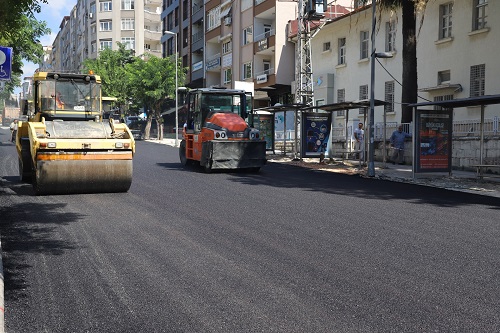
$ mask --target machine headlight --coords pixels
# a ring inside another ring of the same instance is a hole
[[[249,135],[250,139],[255,140],[259,139],[260,135],[258,130],[255,130],[251,131]]]
[[[214,138],[217,139],[226,139],[227,137],[227,135],[225,131],[215,131],[214,134]]]
[[[40,144],[40,148],[56,148],[56,142],[41,142]]]

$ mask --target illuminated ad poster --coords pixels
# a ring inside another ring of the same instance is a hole
[[[416,141],[416,172],[451,172],[452,144],[452,110],[441,110],[437,111],[427,110],[416,110],[416,128],[417,134]]]
[[[331,123],[331,113],[304,113],[303,128],[302,137],[304,138],[302,142],[303,148],[303,156],[320,156],[321,153],[327,154],[327,148],[330,137]]]
[[[273,135],[274,131],[274,116],[272,115],[258,115],[258,128],[260,132],[260,136],[266,141],[266,150],[271,150],[273,149],[273,145],[274,137]]]

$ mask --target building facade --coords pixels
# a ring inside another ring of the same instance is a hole
[[[64,17],[60,25],[58,33],[53,43],[50,53],[50,59],[44,63],[45,69],[72,72],[80,72],[83,68],[83,61],[88,58],[94,59],[98,57],[98,52],[105,48],[118,49],[117,41],[124,44],[127,49],[133,50],[136,56],[151,54],[161,57],[162,53],[161,37],[162,33],[161,10],[162,0],[110,0],[106,1],[86,0],[78,0],[76,4],[71,11],[70,15]]]
[[[438,0],[428,2],[424,13],[420,13],[417,23],[424,14],[422,26],[417,26],[417,40],[418,102],[445,100],[478,96],[500,94],[500,68],[496,63],[497,42],[500,32],[500,2],[483,0]],[[368,6],[353,11],[326,24],[312,40],[312,62],[314,77],[314,87],[315,103],[320,105],[345,101],[352,101],[370,98],[370,72],[372,8]],[[374,121],[380,123],[385,113],[387,122],[398,123],[401,119],[401,105],[403,61],[402,56],[402,27],[401,10],[394,13],[383,11],[376,13],[376,21],[375,48],[377,53],[387,51],[393,58],[375,59],[375,99],[390,102],[384,107],[376,107]],[[479,118],[480,107],[455,108],[453,118],[458,121]],[[500,117],[500,105],[491,105],[485,107],[485,118]],[[366,121],[366,109],[350,110],[349,120]],[[334,126],[345,126],[346,111],[338,111],[334,113]]]

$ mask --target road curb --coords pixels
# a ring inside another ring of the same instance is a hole
[[[2,253],[1,240],[0,243],[0,333],[4,333],[5,320],[4,305],[4,275],[3,268]]]

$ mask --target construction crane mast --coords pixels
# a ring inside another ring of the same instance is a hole
[[[297,32],[296,59],[295,103],[299,105],[310,106],[314,106],[313,75],[312,66],[311,41],[312,37],[311,30],[311,22],[316,21],[320,26],[326,23],[324,14],[327,8],[327,0],[298,0]],[[302,115],[298,109],[295,113],[295,145],[294,158],[297,159],[300,152],[300,148],[298,144],[299,140],[299,133]],[[316,33],[320,30],[317,28]]]

